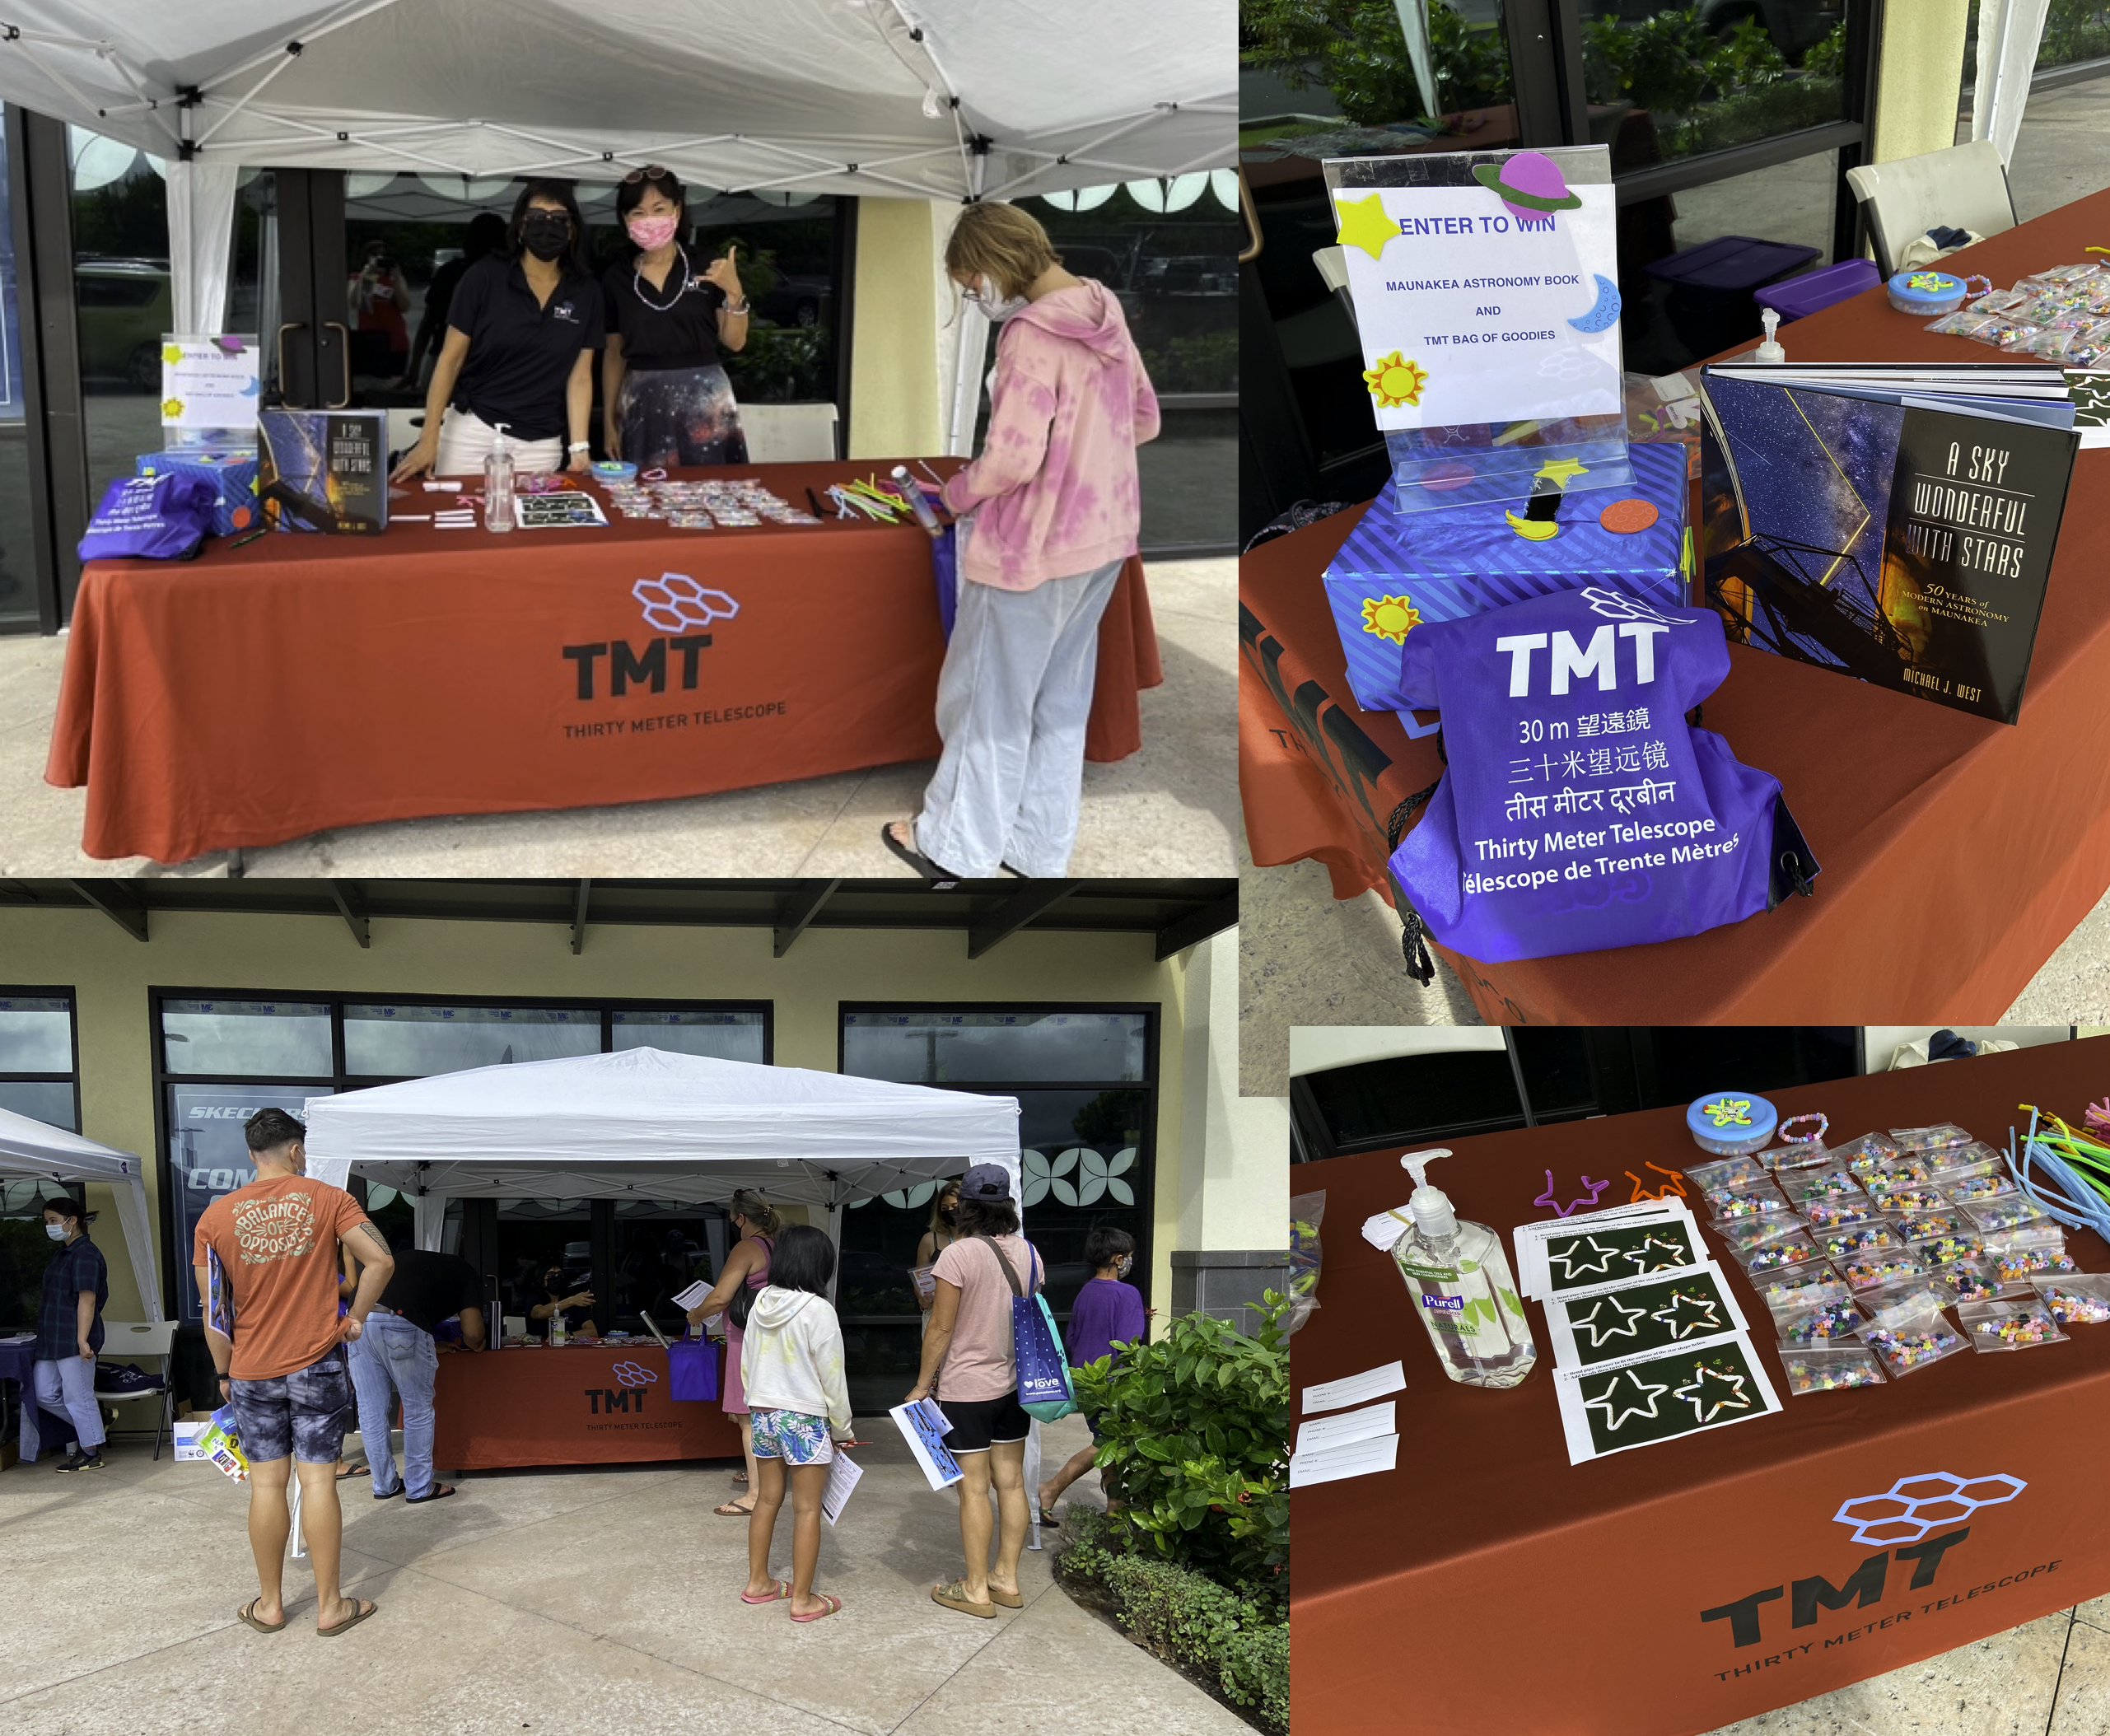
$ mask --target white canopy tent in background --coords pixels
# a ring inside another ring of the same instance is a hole
[[[2047,11],[2047,0],[1982,0],[1979,8],[1975,81],[1972,110],[1971,139],[1992,141],[1999,149],[2003,164],[2010,166],[2029,92]]]
[[[223,317],[236,175],[242,166],[423,171],[493,180],[532,174],[612,181],[635,166],[662,163],[700,188],[955,199],[1006,198],[1230,166],[1235,148],[1236,46],[1222,0],[728,0],[682,7],[651,0],[198,0],[164,7],[21,0],[0,26],[0,100],[67,120],[167,160],[175,317],[179,329],[217,329]],[[959,320],[960,372],[986,336],[978,312]],[[948,449],[963,450],[959,387]]]
[[[842,1211],[847,1204],[991,1162],[1003,1166],[1020,1198],[1020,1108],[1015,1099],[639,1048],[605,1054],[475,1069],[309,1100],[307,1150],[312,1164],[346,1163],[350,1172],[394,1188],[412,1200],[419,1247],[437,1247],[447,1197],[623,1198],[721,1204],[742,1187],[760,1190],[774,1202],[819,1207],[838,1249]]]
[[[142,1162],[138,1157],[23,1115],[0,1108],[0,1177],[46,1178],[55,1183],[90,1181],[110,1184],[146,1320],[157,1323],[164,1318],[148,1222]]]

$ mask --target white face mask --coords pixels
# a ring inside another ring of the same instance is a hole
[[[67,1238],[67,1232],[63,1225],[47,1222],[44,1227],[47,1236],[54,1241],[63,1242]]]
[[[1132,1267],[1133,1256],[1125,1255],[1119,1258],[1116,1264],[1116,1275],[1118,1279],[1125,1279]]]
[[[993,323],[1000,324],[1008,320],[1028,305],[1028,298],[1022,296],[1007,298],[997,296],[986,276],[978,279],[975,287],[962,290],[963,299],[980,307],[985,316]]]

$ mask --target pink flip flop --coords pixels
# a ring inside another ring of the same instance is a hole
[[[763,1604],[788,1598],[791,1596],[791,1588],[788,1582],[777,1580],[772,1581],[773,1590],[768,1597],[754,1597],[743,1591],[740,1596],[743,1603],[752,1605]]]
[[[843,1607],[842,1599],[826,1594],[817,1594],[829,1607],[823,1610],[803,1615],[792,1612],[790,1619],[795,1622],[807,1623],[817,1621],[838,1612]]]

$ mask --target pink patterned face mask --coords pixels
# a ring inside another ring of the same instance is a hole
[[[673,238],[679,222],[678,217],[672,215],[652,217],[632,217],[625,225],[630,239],[641,249],[649,252],[664,245]]]

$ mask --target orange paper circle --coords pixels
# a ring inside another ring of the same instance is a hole
[[[1613,502],[1603,509],[1599,518],[1599,525],[1608,531],[1620,534],[1632,534],[1645,530],[1655,524],[1659,516],[1658,508],[1651,502],[1642,497],[1627,497]]]

